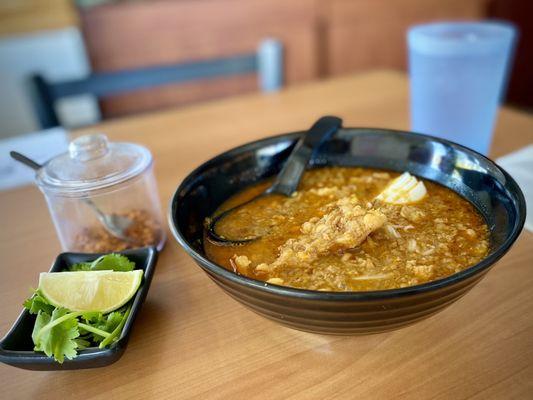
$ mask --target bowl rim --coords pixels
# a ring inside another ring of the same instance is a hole
[[[526,213],[525,198],[519,186],[509,173],[486,156],[476,151],[452,141],[425,134],[394,129],[367,127],[342,127],[341,131],[365,131],[375,133],[392,133],[420,137],[454,147],[483,159],[502,173],[506,180],[506,187],[510,187],[517,196],[517,219],[509,236],[497,249],[479,262],[461,271],[443,278],[421,284],[402,288],[368,291],[349,291],[343,292],[310,290],[277,285],[240,275],[228,270],[205,257],[192,247],[179,229],[173,213],[174,207],[178,202],[178,195],[200,171],[250,147],[254,147],[263,143],[281,141],[285,139],[289,140],[304,133],[306,131],[296,131],[269,136],[261,139],[245,143],[220,153],[204,162],[189,173],[181,182],[170,199],[167,216],[170,229],[175,239],[202,269],[235,283],[256,289],[263,292],[297,299],[339,301],[362,300],[370,301],[409,296],[434,291],[463,281],[491,267],[502,257],[506,254],[519,236],[525,223]]]

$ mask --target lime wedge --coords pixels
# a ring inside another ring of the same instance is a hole
[[[54,306],[66,308],[71,311],[96,311],[106,313],[115,310],[129,301],[134,295],[140,286],[143,274],[143,270],[136,270],[128,272],[121,272],[106,270],[100,271],[84,271],[70,272],[40,273],[39,289],[44,297]]]

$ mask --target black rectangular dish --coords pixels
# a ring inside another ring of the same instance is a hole
[[[134,322],[146,297],[153,275],[158,254],[155,247],[147,247],[136,249],[119,252],[135,263],[135,269],[142,269],[144,273],[143,281],[133,299],[133,304],[119,339],[108,348],[102,349],[92,347],[79,351],[77,357],[71,360],[65,359],[62,365],[43,353],[34,351],[34,347],[31,336],[36,316],[30,314],[27,310],[23,311],[7,334],[0,342],[0,362],[19,368],[31,370],[66,370],[95,368],[105,366],[113,363],[119,359],[125,351]],[[58,272],[67,270],[70,265],[82,262],[92,261],[103,254],[75,253],[68,252],[59,254],[49,272]]]

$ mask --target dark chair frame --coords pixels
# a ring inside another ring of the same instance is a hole
[[[84,78],[60,82],[50,82],[40,74],[34,74],[30,77],[31,95],[34,110],[42,130],[62,125],[55,109],[55,104],[59,99],[84,94],[89,94],[99,98],[162,85],[200,80],[206,80],[215,78],[253,73],[258,72],[259,85],[263,91],[271,91],[278,90],[281,86],[283,78],[282,65],[282,48],[279,42],[270,38],[262,42],[257,53],[241,55],[211,60],[112,72],[93,74]]]

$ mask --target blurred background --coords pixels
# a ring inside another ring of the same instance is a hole
[[[0,139],[44,128],[32,101],[33,86],[29,85],[29,76],[38,73],[51,83],[83,78],[89,75],[228,57],[240,54],[253,53],[265,38],[276,38],[283,46],[283,85],[288,86],[339,75],[374,69],[406,70],[407,55],[405,34],[408,27],[418,23],[442,20],[498,18],[513,22],[520,29],[520,37],[506,98],[506,103],[528,110],[533,110],[533,0],[219,0],[0,0]],[[54,106],[60,125],[68,128],[91,124],[100,120],[190,104],[259,90],[256,75],[250,74],[239,75],[140,89],[133,92],[100,96],[81,94],[58,100]]]

